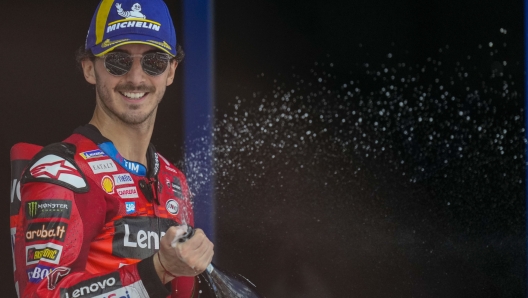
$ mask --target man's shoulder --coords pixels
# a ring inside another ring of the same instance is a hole
[[[42,182],[54,184],[64,187],[76,192],[88,192],[88,186],[86,178],[76,161],[74,157],[76,153],[77,149],[76,145],[68,142],[52,143],[44,147],[31,159],[22,177],[22,183],[35,182]]]

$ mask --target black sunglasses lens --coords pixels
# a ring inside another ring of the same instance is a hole
[[[145,72],[149,75],[153,76],[157,76],[161,74],[166,70],[169,63],[169,59],[168,55],[161,53],[151,53],[145,54],[142,58],[142,67]]]
[[[133,57],[125,53],[116,52],[114,53],[110,53],[105,56],[104,60],[105,66],[108,72],[113,75],[117,76],[121,76],[127,73],[131,69],[133,62]]]

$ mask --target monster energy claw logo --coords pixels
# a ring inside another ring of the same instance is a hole
[[[37,214],[37,203],[35,200],[34,202],[30,202],[28,203],[29,215],[31,217],[35,217]]]
[[[29,218],[33,219],[38,218],[64,218],[69,219],[71,212],[71,201],[54,199],[45,200],[33,201],[26,202],[26,214]]]

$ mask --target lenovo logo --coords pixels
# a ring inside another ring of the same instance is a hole
[[[169,219],[161,218],[135,217],[137,218],[124,218],[119,220],[114,223],[115,229],[115,234],[112,246],[112,251],[113,255],[120,257],[138,259],[143,259],[150,256],[156,252],[159,248],[160,239],[165,235],[165,231],[171,226],[179,225],[174,221]]]
[[[65,289],[61,289],[61,298],[67,298],[90,297],[113,297],[111,296],[102,296],[102,295],[111,293],[122,286],[120,278],[119,273],[115,272],[107,275],[101,276],[87,280],[81,282],[69,288]]]

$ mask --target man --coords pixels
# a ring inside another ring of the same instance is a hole
[[[14,238],[15,282],[20,297],[196,297],[195,276],[203,272],[212,259],[214,246],[200,229],[186,242],[175,241],[186,225],[193,225],[193,216],[188,187],[182,173],[155,151],[154,146],[149,143],[153,131],[157,109],[167,86],[172,84],[177,66],[183,57],[181,48],[176,49],[176,35],[168,9],[162,0],[123,0],[118,2],[103,0],[99,5],[92,20],[85,46],[79,57],[85,79],[96,87],[96,108],[89,124],[76,129],[64,142],[46,146],[32,158],[25,170],[15,191],[21,200],[15,216],[12,211],[12,231]],[[14,146],[15,155],[19,147]]]

